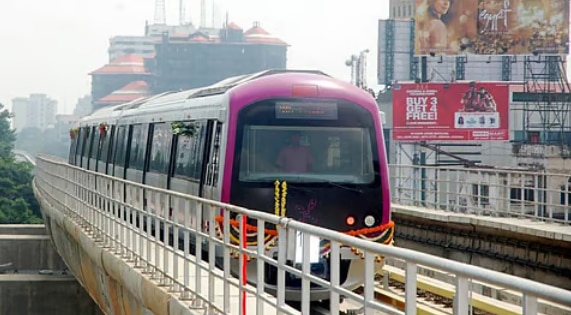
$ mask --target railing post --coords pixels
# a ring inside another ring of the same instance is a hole
[[[416,299],[417,297],[417,265],[414,263],[406,262],[405,267],[405,315],[412,315],[417,313]]]
[[[456,278],[456,293],[454,299],[454,310],[453,315],[465,315],[469,314],[468,311],[469,307],[468,298],[469,287],[467,278],[457,275]]]
[[[527,295],[529,294],[524,294],[523,296],[522,307],[523,315],[537,315],[538,311],[537,298],[533,296]]]

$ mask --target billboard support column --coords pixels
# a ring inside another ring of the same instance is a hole
[[[427,71],[427,56],[422,56],[421,59],[421,82],[428,82],[427,76],[428,78]]]
[[[427,180],[426,174],[426,170],[425,166],[426,164],[426,153],[424,148],[421,148],[420,155],[421,178],[421,203],[422,207],[426,207],[426,178]]]

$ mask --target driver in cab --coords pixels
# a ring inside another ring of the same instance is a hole
[[[291,135],[291,140],[289,145],[282,148],[279,152],[276,162],[276,164],[281,171],[288,173],[304,173],[309,171],[313,163],[313,159],[309,148],[300,144],[301,137],[301,133],[295,133]]]

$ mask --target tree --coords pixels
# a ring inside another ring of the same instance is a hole
[[[38,203],[34,196],[32,186],[32,174],[33,166],[27,162],[17,162],[12,152],[15,140],[15,133],[10,127],[10,121],[11,115],[0,102],[0,224],[10,224],[41,223],[41,216]]]
[[[0,158],[8,158],[12,155],[12,151],[14,148],[14,143],[16,138],[15,133],[10,127],[10,119],[12,116],[8,110],[4,108],[4,105],[0,103]]]

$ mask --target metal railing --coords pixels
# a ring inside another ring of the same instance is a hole
[[[49,157],[39,156],[37,160],[35,185],[42,198],[88,231],[109,249],[134,261],[136,266],[151,272],[164,284],[170,286],[170,292],[181,299],[190,299],[195,307],[205,307],[209,313],[229,314],[231,301],[230,288],[236,286],[241,293],[247,291],[256,297],[256,314],[261,314],[264,303],[271,305],[275,310],[272,314],[292,314],[291,309],[285,307],[286,273],[292,274],[301,279],[301,314],[310,314],[309,284],[321,285],[328,290],[330,314],[338,314],[341,308],[340,295],[361,307],[362,314],[375,314],[377,310],[389,314],[417,314],[417,266],[436,268],[456,276],[454,314],[470,314],[470,283],[473,279],[522,293],[522,314],[537,314],[538,299],[571,306],[571,292],[532,281],[406,249],[379,244],[278,216],[138,184],[81,169]],[[391,257],[405,262],[405,312],[375,301],[375,275],[378,256]],[[261,284],[253,287],[243,285],[243,273],[238,274],[239,282],[230,275],[230,265],[237,255],[248,255],[250,262],[240,259],[238,264],[256,264],[258,283],[263,283],[265,267],[272,266],[277,269],[276,299],[267,296]],[[341,287],[339,274],[341,259],[348,246],[362,253],[364,281],[361,295]],[[310,274],[310,237],[329,240],[331,250],[329,254],[330,280],[325,280]],[[188,249],[191,236],[196,238],[196,259],[190,255],[188,250],[181,251],[166,244],[153,236],[150,229],[144,229],[143,225],[131,224],[123,218],[133,218],[134,222],[154,223],[173,230],[174,244],[177,244],[180,231],[184,249]],[[266,248],[265,233],[257,233],[257,246],[243,247],[246,223],[259,231],[264,231],[269,223],[278,227],[279,236],[275,246]],[[296,247],[298,233],[302,234],[303,244],[300,270],[286,262],[292,258],[290,250]],[[214,281],[223,281],[223,302],[215,303]],[[240,241],[232,240],[230,234],[233,223],[240,232]],[[199,277],[191,277],[202,272],[208,274],[208,285],[204,286]],[[208,263],[201,262],[201,247],[208,248]],[[223,271],[215,267],[215,250],[222,260]],[[213,229],[220,221],[222,237]],[[171,257],[183,257],[184,269],[179,266],[179,260]],[[169,208],[167,204],[172,206],[172,217],[165,216]],[[148,199],[147,206],[143,207],[144,198]],[[236,214],[236,221],[229,220]]]
[[[416,206],[461,213],[481,215],[522,217],[552,222],[571,224],[571,173],[565,174],[516,170],[408,165],[390,165],[392,196],[392,202],[396,204]]]
[[[28,154],[27,152],[19,150],[12,150],[15,156],[18,156],[22,158],[28,162],[35,166],[35,161],[34,157]]]

